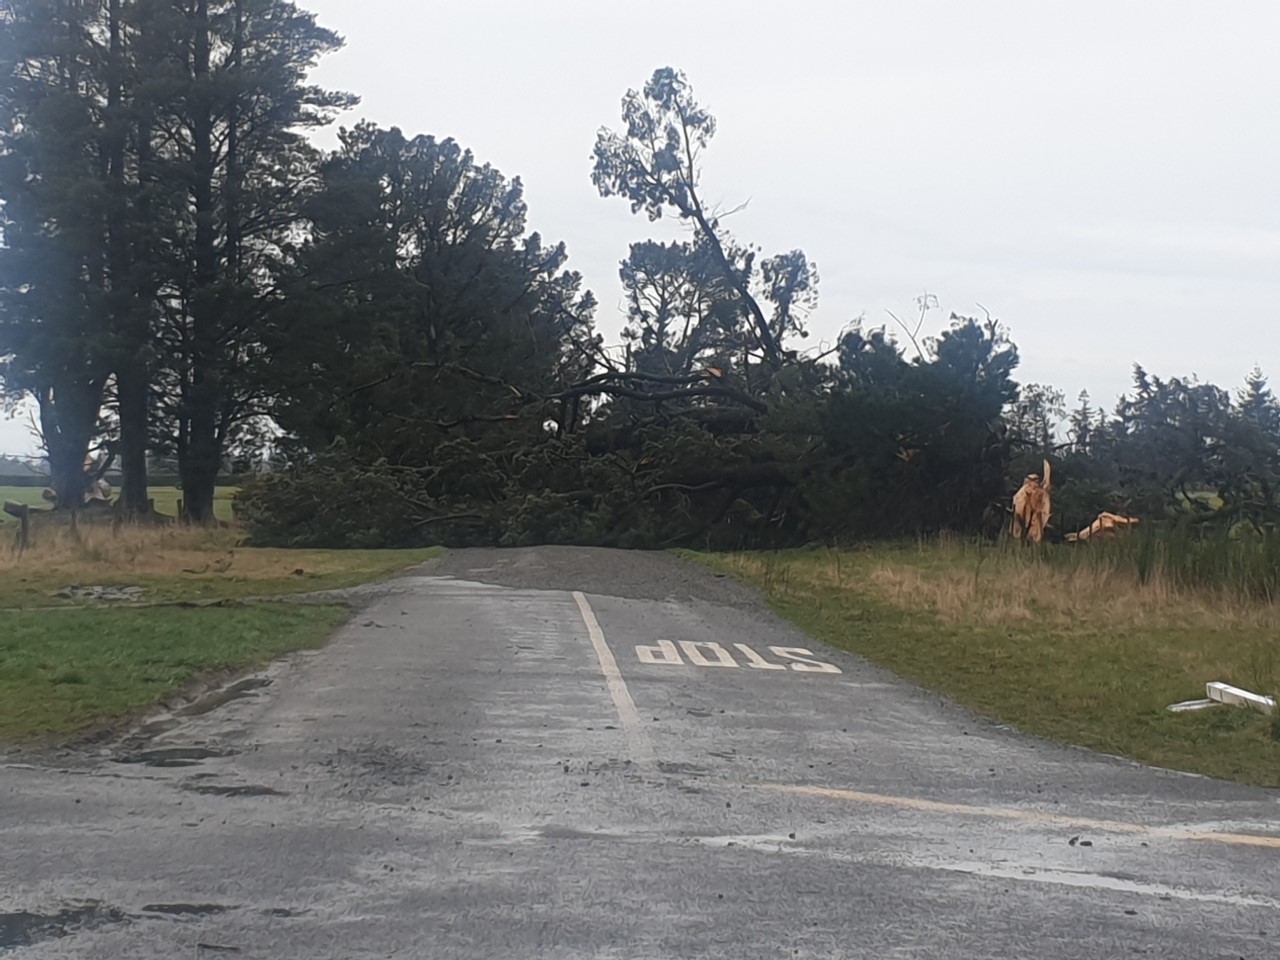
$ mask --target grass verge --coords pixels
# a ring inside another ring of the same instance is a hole
[[[735,574],[758,589],[777,611],[823,642],[858,653],[911,681],[943,693],[982,714],[1034,734],[1159,765],[1257,785],[1280,787],[1280,719],[1228,706],[1193,714],[1169,714],[1167,704],[1203,696],[1205,681],[1222,680],[1270,695],[1280,689],[1280,605],[1246,600],[1231,592],[1181,589],[1168,577],[1128,573],[1123,563],[1110,564],[1101,543],[1066,554],[985,545],[946,541],[853,550],[817,550],[728,554],[687,554],[690,558]]]
[[[250,548],[238,546],[239,535],[234,528],[207,530],[175,526],[162,528],[81,528],[78,539],[63,531],[19,556],[11,550],[0,550],[0,608],[29,608],[72,604],[54,595],[70,586],[136,586],[144,588],[143,600],[152,602],[201,601],[275,596],[349,587],[382,578],[441,553],[439,548],[400,550],[309,550]]]
[[[83,527],[74,535],[64,530],[46,532],[21,556],[0,541],[0,741],[66,737],[115,726],[160,701],[200,675],[242,669],[295,649],[319,645],[347,613],[340,606],[251,604],[222,607],[175,607],[168,604],[268,597],[350,587],[382,578],[441,553],[438,548],[378,551],[277,550],[241,547],[234,525],[209,530],[180,527]],[[55,596],[69,586],[143,587],[145,606],[93,603]]]
[[[0,740],[22,741],[40,737],[62,737],[121,722],[176,691],[201,674],[256,665],[293,650],[318,646],[349,613],[341,607],[274,604],[227,608],[174,608],[81,610],[0,614]]]

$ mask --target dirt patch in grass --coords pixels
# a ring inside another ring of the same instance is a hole
[[[265,662],[290,651],[319,646],[349,612],[343,608],[331,606],[266,604],[227,608],[167,608],[8,613],[0,621],[0,742],[65,737],[118,723],[176,693],[198,676],[236,671]]]
[[[1102,551],[1072,555],[945,541],[936,543],[848,550],[819,550],[689,556],[734,573],[759,590],[777,610],[826,643],[856,652],[912,681],[941,692],[987,716],[1035,734],[1159,765],[1260,785],[1280,786],[1280,718],[1228,707],[1192,714],[1168,714],[1167,704],[1203,696],[1206,681],[1221,680],[1269,695],[1280,689],[1280,606],[1245,600],[1224,592],[1177,590],[1159,576],[1143,582],[1106,562]]]

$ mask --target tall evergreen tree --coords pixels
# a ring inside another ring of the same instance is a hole
[[[564,244],[545,245],[538,233],[527,233],[522,182],[476,160],[453,140],[404,134],[364,124],[342,133],[342,147],[323,167],[324,188],[307,207],[312,238],[300,255],[287,306],[274,318],[268,383],[279,388],[279,422],[315,451],[341,439],[360,460],[384,457],[398,463],[426,465],[436,445],[449,437],[473,437],[483,426],[541,432],[542,417],[517,417],[527,396],[544,394],[584,374],[591,365],[593,296],[580,290],[580,275],[563,269],[567,256]]]
[[[139,0],[138,13],[146,41],[139,51],[139,69],[147,78],[147,122],[151,130],[153,185],[179,215],[164,276],[156,291],[162,305],[160,334],[165,360],[160,393],[169,433],[179,459],[187,517],[193,522],[211,522],[215,481],[226,446],[240,426],[263,411],[245,371],[260,351],[260,326],[278,298],[275,283],[298,223],[300,203],[314,185],[318,154],[305,140],[305,130],[326,124],[356,98],[307,84],[307,74],[322,55],[341,47],[340,37],[316,24],[315,17],[285,0]]]
[[[123,74],[118,39],[119,3],[94,0],[10,0],[0,20],[0,199],[3,203],[3,243],[0,253],[0,373],[7,394],[29,394],[38,404],[41,429],[59,505],[76,509],[84,494],[83,463],[99,427],[98,420],[116,352],[111,312],[127,288],[119,235],[109,227],[120,201],[123,151],[119,143]]]

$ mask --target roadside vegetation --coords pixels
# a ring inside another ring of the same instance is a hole
[[[393,550],[343,550],[259,548],[244,545],[244,532],[236,526],[210,528],[181,526],[141,527],[127,525],[115,531],[108,526],[82,526],[75,537],[65,530],[44,536],[27,552],[0,551],[0,608],[33,608],[67,606],[77,601],[57,595],[71,586],[142,587],[142,603],[199,602],[267,597],[343,588],[382,578],[440,553],[439,547]]]
[[[0,612],[0,742],[87,735],[114,728],[176,692],[197,677],[235,673],[289,652],[318,645],[348,614],[344,608],[332,605],[277,604],[224,608],[78,609],[56,613]]]
[[[1219,557],[1206,565],[1216,574],[1200,586],[1187,582],[1181,543],[1174,552],[1155,535],[1123,542],[1031,549],[953,538],[862,548],[687,555],[738,576],[761,591],[777,611],[826,643],[860,654],[909,680],[942,693],[985,716],[1030,733],[1158,765],[1254,784],[1280,787],[1280,718],[1231,707],[1174,715],[1165,709],[1170,703],[1203,697],[1206,681],[1221,680],[1265,694],[1280,692],[1280,604],[1257,596],[1263,552],[1207,550]],[[1227,563],[1237,563],[1241,577],[1235,583],[1216,575]]]
[[[282,604],[261,602],[266,598],[349,587],[380,579],[439,553],[439,549],[346,551],[265,549],[243,546],[243,530],[225,523],[219,527],[159,526],[81,526],[74,536],[68,530],[44,531],[24,553],[10,548],[7,532],[0,553],[0,742],[85,735],[117,727],[197,678],[235,673],[294,650],[318,646],[349,613],[345,606],[331,602]],[[75,587],[142,588],[137,600],[96,601],[84,598]]]
[[[1108,550],[1010,553],[957,538],[926,547],[721,556],[805,626],[988,713],[1040,733],[1173,765],[1273,783],[1276,743],[1259,719],[1228,711],[1172,719],[1159,711],[1215,677],[1275,689],[1272,653],[1280,530],[1280,403],[1257,368],[1235,393],[1192,377],[1159,376],[1134,363],[1131,390],[1107,410],[1048,385],[1018,381],[1019,347],[996,318],[939,313],[938,298],[923,292],[909,321],[848,323],[832,341],[814,345],[806,328],[819,300],[819,269],[800,248],[767,251],[745,235],[702,173],[718,127],[681,70],[663,66],[621,97],[620,124],[597,131],[590,179],[602,199],[686,228],[677,241],[639,237],[617,253],[626,315],[617,343],[607,344],[596,326],[596,301],[561,244],[533,230],[520,178],[501,172],[447,135],[356,122],[326,152],[306,138],[357,101],[309,82],[313,67],[342,41],[295,2],[67,4],[11,0],[0,25],[0,190],[0,409],[32,408],[58,511],[76,511],[117,466],[121,517],[146,522],[156,459],[176,461],[184,505],[183,529],[89,529],[0,561],[0,607],[76,603],[56,595],[70,585],[141,586],[150,601],[209,601],[347,586],[422,558],[433,545],[588,544],[627,547],[750,550],[947,535],[996,542],[1008,525],[1009,498],[1044,461],[1052,463],[1050,542],[1087,527],[1104,511],[1141,519],[1142,537]],[[230,471],[261,473],[235,494],[237,530],[222,528],[232,504],[215,486]],[[160,512],[175,514],[177,491],[155,492]],[[6,491],[8,498],[39,504],[37,489]],[[46,631],[81,622],[50,613]]]

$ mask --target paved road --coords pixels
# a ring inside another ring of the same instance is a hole
[[[369,593],[369,604],[325,649],[276,664],[222,704],[151,737],[53,759],[12,757],[0,767],[0,955],[33,958],[672,958],[1251,958],[1280,957],[1280,794],[1150,769],[1036,741],[985,723],[850,656],[821,648],[772,616],[745,589],[662,555],[546,549],[454,552],[420,573]]]

